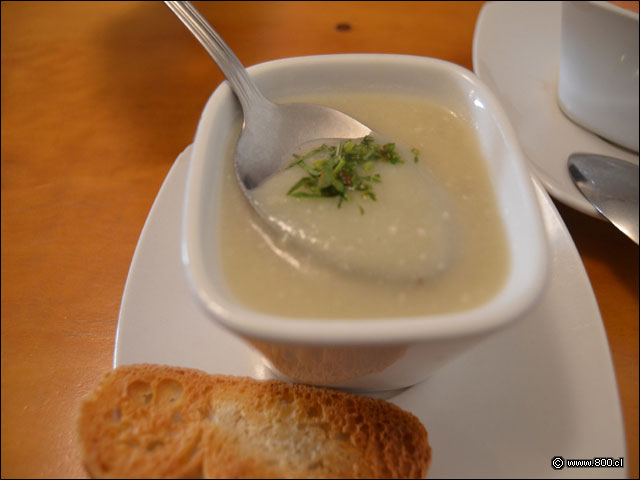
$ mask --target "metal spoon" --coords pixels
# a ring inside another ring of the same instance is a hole
[[[244,124],[235,152],[234,163],[235,169],[244,194],[251,200],[251,191],[281,167],[302,144],[320,139],[360,138],[371,133],[371,129],[339,111],[323,106],[299,103],[282,105],[274,103],[265,98],[251,79],[241,63],[233,52],[189,1],[166,1],[165,3],[180,19],[206,49],[227,79],[231,87],[241,104],[244,115]]]
[[[298,103],[290,104],[276,104],[266,99],[252,81],[236,56],[207,22],[189,2],[175,1],[165,1],[168,5],[207,50],[225,76],[241,104],[244,115],[244,125],[235,150],[234,165],[241,188],[251,204],[267,223],[301,246],[305,252],[313,253],[336,267],[369,276],[393,278],[405,281],[439,274],[452,254],[454,229],[448,225],[432,228],[430,254],[426,260],[412,261],[413,270],[406,267],[387,267],[380,261],[372,261],[369,255],[344,254],[350,248],[357,248],[363,252],[369,252],[371,244],[355,245],[354,235],[348,235],[344,242],[339,242],[343,255],[337,254],[335,249],[307,234],[308,226],[303,219],[297,218],[292,225],[290,215],[283,222],[273,205],[258,200],[260,192],[254,190],[269,177],[291,161],[292,154],[299,151],[301,147],[319,141],[331,144],[341,139],[357,139],[373,133],[371,129],[343,113],[324,106]],[[440,185],[432,180],[427,179],[432,188],[426,189],[432,197],[418,206],[412,205],[408,210],[416,210],[425,205],[442,205],[444,200],[439,203],[432,200],[446,197]],[[400,236],[400,241],[391,251],[412,251],[409,245],[402,243],[406,236]],[[363,235],[369,239],[378,237],[373,235]],[[274,176],[273,180],[282,178]]]
[[[575,153],[569,157],[568,166],[569,172],[576,186],[595,209],[637,244],[639,240],[639,171],[637,165],[616,158],[593,154]]]

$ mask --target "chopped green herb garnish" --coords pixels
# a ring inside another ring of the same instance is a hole
[[[352,140],[341,141],[337,146],[329,146],[325,144],[303,155],[293,155],[294,161],[286,168],[292,168],[297,166],[305,171],[307,175],[298,180],[289,190],[286,194],[294,197],[303,198],[338,197],[338,208],[345,201],[351,200],[353,194],[376,201],[376,196],[373,190],[373,184],[381,182],[380,174],[372,172],[377,162],[381,161],[393,164],[405,163],[395,149],[395,144],[389,143],[383,145],[375,143],[372,136],[365,136],[359,143]],[[419,152],[413,148],[414,162],[417,162]],[[364,214],[364,209],[359,205],[360,213]]]

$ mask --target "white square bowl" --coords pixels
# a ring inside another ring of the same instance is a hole
[[[374,319],[298,319],[257,312],[237,302],[229,292],[220,265],[218,236],[222,173],[232,136],[233,126],[242,115],[239,105],[226,82],[220,85],[210,98],[204,110],[196,133],[188,175],[183,220],[182,255],[191,291],[200,305],[210,317],[249,342],[260,351],[277,374],[294,381],[364,391],[391,390],[409,386],[426,378],[436,369],[491,333],[505,327],[525,313],[537,300],[545,283],[548,263],[546,241],[538,205],[519,145],[505,114],[495,97],[472,72],[448,62],[424,57],[375,54],[346,54],[282,59],[250,67],[250,75],[268,98],[319,92],[385,89],[419,91],[472,121],[495,194],[507,237],[510,268],[507,279],[500,291],[486,303],[472,309],[446,314]]]

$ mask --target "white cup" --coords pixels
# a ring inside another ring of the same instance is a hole
[[[560,107],[566,116],[576,123],[613,143],[637,152],[639,145],[639,123],[638,28],[638,13],[604,1],[564,1],[562,7],[562,27],[558,84],[558,99]]]

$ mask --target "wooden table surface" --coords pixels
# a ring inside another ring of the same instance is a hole
[[[73,422],[79,400],[111,366],[119,307],[131,259],[146,217],[161,184],[178,153],[192,141],[201,108],[222,77],[216,66],[168,9],[160,3],[125,3],[2,2],[2,125],[1,129],[2,217],[2,444],[1,477],[85,477],[74,443]],[[442,58],[472,69],[472,34],[482,2],[234,3],[216,2],[196,4],[247,65],[289,56],[353,52],[401,53]],[[625,457],[631,477],[638,477],[638,247],[609,225],[557,204],[578,248],[599,303],[614,362],[626,428],[628,451]]]

